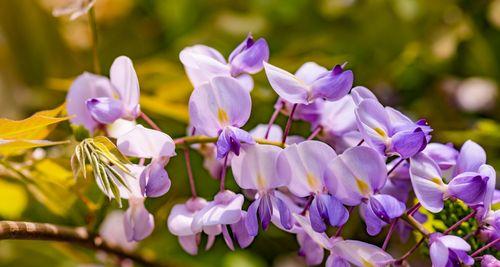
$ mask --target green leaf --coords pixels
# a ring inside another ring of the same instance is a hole
[[[28,202],[28,196],[25,190],[22,185],[17,184],[8,182],[0,179],[0,216],[4,217],[8,219],[15,219],[19,218],[26,207]]]
[[[173,102],[160,101],[159,102],[157,98],[148,96],[141,96],[140,102],[141,108],[166,117],[176,120],[180,122],[187,123],[189,122],[189,117],[188,108],[186,104],[173,103]]]

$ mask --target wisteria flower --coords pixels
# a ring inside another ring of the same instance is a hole
[[[120,56],[113,63],[110,70],[110,79],[105,77],[88,73],[84,73],[77,78],[73,83],[70,88],[66,99],[68,115],[72,116],[70,121],[74,124],[83,126],[92,133],[100,126],[111,124],[119,119],[134,120],[140,114],[139,97],[139,85],[137,76],[133,67],[132,62],[128,57]]]
[[[289,190],[298,197],[313,197],[309,210],[309,216],[314,230],[323,233],[328,225],[337,226],[343,225],[348,219],[348,212],[341,202],[334,197],[328,194],[323,181],[323,174],[328,164],[336,155],[335,151],[331,147],[324,143],[317,141],[304,141],[303,143],[291,145],[284,149],[278,159],[278,168],[279,176],[283,177],[291,172],[290,182],[288,186]]]
[[[252,144],[255,142],[249,133],[238,128],[245,124],[250,116],[251,108],[251,103],[250,94],[242,88],[240,84],[234,78],[218,76],[214,78],[198,87],[193,92],[189,101],[189,110],[191,123],[198,133],[210,136],[218,136],[217,144],[217,158],[221,159],[227,156],[231,152],[239,156],[241,143],[248,143]]]
[[[119,210],[114,210],[108,214],[102,223],[99,228],[99,234],[106,242],[112,246],[119,247],[126,251],[132,251],[136,248],[138,243],[134,242],[129,242],[125,234],[125,229],[123,224],[125,213]]]
[[[342,154],[333,159],[329,164],[325,172],[325,182],[327,187],[331,194],[347,205],[354,206],[361,204],[360,211],[364,218],[367,225],[367,230],[370,235],[374,235],[378,234],[383,226],[389,223],[394,219],[402,215],[405,210],[405,205],[390,195],[379,194],[378,191],[385,185],[387,178],[386,166],[381,156],[374,150],[368,147],[359,146],[348,149]]]
[[[347,94],[352,87],[354,77],[352,71],[348,70],[344,70],[342,66],[336,65],[331,71],[325,70],[320,72],[321,67],[314,63],[304,64],[302,68],[294,75],[284,70],[264,62],[264,68],[270,84],[277,94],[283,99],[293,104],[309,104],[320,98],[332,101],[340,99]]]
[[[429,134],[431,130],[426,124],[423,119],[415,123],[398,111],[389,107],[384,107],[377,101],[373,99],[365,99],[359,103],[358,107],[355,111],[359,130],[363,135],[365,141],[373,148],[378,151],[383,155],[398,155],[406,159],[416,154],[424,149],[427,143],[430,138]]]
[[[163,132],[145,128],[138,124],[134,129],[116,139],[118,148],[124,155],[145,159],[151,159],[151,161],[142,172],[140,176],[140,180],[141,191],[144,196],[151,197],[158,197],[164,195],[170,188],[171,182],[165,169],[164,169],[170,158],[176,155],[174,142],[172,138]]]
[[[267,42],[262,38],[255,41],[250,33],[247,38],[230,54],[228,63],[218,51],[210,47],[203,45],[197,45],[183,49],[180,54],[179,57],[185,68],[187,74],[192,84],[196,88],[209,81],[214,77],[219,76],[233,77],[237,78],[241,85],[248,91],[252,90],[253,86],[253,80],[249,74],[254,74],[260,71],[263,67],[263,63],[269,60],[269,50]]]
[[[460,237],[449,235],[443,235],[439,233],[435,233],[430,236],[430,247],[429,251],[433,267],[460,266],[461,264],[470,265],[474,264],[473,258],[467,255],[467,251],[470,251],[471,249],[470,245]]]
[[[147,211],[144,205],[144,198],[132,196],[129,200],[129,207],[126,212],[123,219],[126,237],[129,242],[142,240],[149,236],[152,232],[154,228],[154,218],[152,214]]]
[[[258,194],[248,209],[246,225],[250,235],[255,236],[258,234],[259,218],[263,229],[267,229],[271,221],[274,207],[279,211],[281,224],[284,228],[289,229],[292,227],[291,215],[289,210],[284,201],[274,194],[274,190],[279,187],[288,186],[290,179],[290,170],[285,167],[278,173],[277,168],[277,163],[279,155],[282,150],[278,147],[274,146],[257,144],[245,147],[240,156],[232,159],[232,170],[237,184],[244,189],[256,190]]]
[[[193,231],[192,227],[191,227],[193,220],[197,213],[207,205],[207,201],[205,199],[198,197],[189,199],[185,204],[178,204],[173,207],[171,211],[167,220],[167,225],[170,232],[178,237],[179,242],[182,248],[188,253],[192,255],[196,255],[198,251],[198,247],[201,239],[200,234],[201,231]]]

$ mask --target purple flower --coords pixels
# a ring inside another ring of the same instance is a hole
[[[129,200],[129,207],[126,212],[123,220],[127,241],[139,241],[144,239],[149,236],[152,232],[154,228],[154,220],[153,215],[149,213],[146,209],[144,205],[144,198],[140,197],[130,197]]]
[[[353,81],[353,74],[351,70],[344,71],[340,65],[336,65],[331,71],[322,71],[322,67],[314,63],[310,62],[305,64],[297,71],[296,76],[284,70],[264,62],[264,68],[269,81],[272,87],[281,98],[293,104],[310,104],[316,100],[321,98],[331,101],[338,100],[347,94],[352,87]]]
[[[243,189],[257,190],[256,200],[248,207],[246,224],[249,234],[255,237],[258,233],[258,218],[259,216],[263,230],[267,229],[272,218],[274,207],[279,211],[281,224],[285,229],[290,229],[292,226],[291,214],[285,202],[274,194],[274,190],[279,187],[287,186],[290,181],[290,170],[284,167],[278,175],[277,166],[278,158],[282,149],[276,146],[255,144],[257,145],[247,146],[241,153],[239,157],[234,157],[231,164],[236,183]]]
[[[353,206],[361,204],[360,211],[364,218],[367,225],[367,230],[370,235],[375,235],[379,233],[382,227],[396,218],[402,215],[405,210],[405,205],[394,197],[387,195],[377,193],[384,185],[387,179],[386,168],[385,164],[380,155],[374,150],[368,147],[364,147],[358,146],[347,150],[330,162],[325,172],[325,182],[331,194],[347,205]]]
[[[288,186],[289,190],[297,196],[302,197],[310,196],[314,198],[311,203],[309,214],[312,223],[313,229],[319,232],[325,232],[327,225],[339,226],[345,223],[348,218],[348,213],[346,208],[336,198],[324,193],[326,190],[323,180],[323,174],[329,161],[336,156],[335,151],[329,146],[324,143],[317,141],[305,141],[301,143],[289,146],[283,150],[278,159],[278,172],[281,178],[291,171],[290,182]]]
[[[112,246],[119,247],[126,251],[133,251],[137,246],[137,242],[129,242],[125,234],[125,230],[123,222],[125,214],[122,210],[115,210],[109,213],[108,213],[99,228],[99,234],[108,244]]]
[[[283,132],[282,128],[279,125],[273,124],[270,129],[267,139],[271,141],[281,142],[282,138]],[[259,124],[253,129],[249,131],[250,135],[254,138],[261,138],[261,139],[265,138],[265,135],[268,128],[268,124]]]
[[[143,196],[152,197],[159,197],[165,194],[170,188],[171,182],[167,173],[164,168],[168,162],[169,158],[176,155],[174,142],[170,136],[162,132],[145,128],[139,124],[133,129],[117,139],[117,148],[125,155],[144,159],[151,158],[152,160],[143,171],[140,176],[140,185]]]
[[[197,197],[189,199],[185,204],[178,204],[173,207],[170,213],[167,221],[167,225],[170,232],[175,235],[178,236],[181,247],[188,253],[192,255],[196,255],[198,251],[198,247],[200,240],[200,231],[193,231],[191,227],[193,220],[197,213],[207,205],[207,201],[202,198]]]
[[[187,74],[192,84],[196,88],[209,81],[214,77],[218,76],[235,77],[245,90],[251,91],[253,87],[253,80],[249,74],[254,74],[260,71],[263,66],[263,62],[268,61],[269,57],[269,49],[266,41],[262,38],[255,41],[250,34],[231,54],[229,58],[229,63],[227,63],[223,56],[216,50],[210,47],[202,45],[197,45],[183,49],[179,55],[179,57],[185,68]]]
[[[459,266],[462,264],[469,265],[474,264],[474,259],[465,253],[471,249],[470,245],[460,237],[449,235],[443,235],[439,233],[435,233],[430,236],[430,248],[429,250],[432,263],[434,267]]]
[[[120,56],[113,63],[110,70],[110,80],[105,77],[86,73],[79,76],[73,83],[70,88],[66,99],[67,103],[67,111],[70,116],[74,116],[71,120],[71,122],[78,125],[82,125],[92,133],[98,126],[112,123],[120,118],[128,120],[133,120],[140,114],[139,99],[139,85],[137,76],[133,67],[132,62],[128,57]]]
[[[222,233],[227,245],[230,249],[235,250],[227,229],[227,225],[237,224],[242,219],[242,207],[244,199],[243,195],[234,193],[228,190],[219,192],[215,195],[214,200],[210,202],[200,210],[197,212],[192,221],[191,228],[193,232],[204,232],[209,236],[209,240],[206,246],[207,251],[212,246],[216,236]]]
[[[451,143],[444,144],[436,143],[429,143],[423,151],[427,155],[435,161],[439,166],[442,171],[446,171],[456,165],[457,159],[459,153],[453,146]]]
[[[491,255],[483,255],[481,261],[481,267],[496,267],[500,266],[500,261],[493,256]]]
[[[486,153],[483,148],[476,143],[468,139],[462,146],[458,155],[455,168],[454,167],[453,177],[463,172],[477,172],[480,166],[486,163]]]
[[[398,155],[406,159],[416,154],[424,149],[430,137],[428,134],[432,130],[424,122],[420,122],[415,123],[401,113],[389,107],[384,108],[379,102],[373,99],[366,99],[360,102],[355,112],[359,130],[363,135],[364,139],[371,147],[375,149],[383,155]]]
[[[241,143],[255,143],[250,135],[241,129],[237,129],[245,124],[250,116],[251,108],[251,101],[250,94],[242,88],[240,84],[233,78],[220,76],[212,79],[207,83],[202,84],[193,91],[189,101],[189,109],[191,125],[196,129],[197,133],[212,136],[219,136],[217,143],[217,156],[219,159],[225,157],[229,152],[238,153]]]

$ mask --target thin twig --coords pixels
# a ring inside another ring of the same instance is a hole
[[[493,246],[500,241],[500,237],[487,244],[470,255],[471,257],[475,257],[484,251]]]
[[[174,143],[179,146],[186,145],[196,144],[213,143],[217,142],[218,137],[212,137],[196,135],[197,136],[188,136],[175,139],[174,138]],[[264,139],[258,138],[253,139],[258,143],[261,144],[273,145],[275,146],[284,147],[284,145],[280,142],[272,141]]]
[[[311,140],[315,138],[323,129],[323,126],[319,125],[313,130],[313,131],[309,137],[308,136],[307,140]]]
[[[221,192],[225,190],[225,180],[227,168],[227,162],[229,155],[230,154],[227,154],[224,159],[223,167],[221,172],[220,183],[220,190]]]
[[[403,214],[403,216],[401,218],[408,222],[411,226],[425,236],[427,236],[430,234],[428,230],[420,223],[413,218],[412,216],[405,214]]]
[[[160,131],[162,131],[154,122],[152,119],[143,112],[141,112],[140,115],[141,118],[149,125],[155,130]]]
[[[189,180],[191,192],[193,198],[197,197],[197,195],[195,183],[191,165],[190,160],[190,152],[189,147],[185,147],[184,149],[184,153],[186,165],[187,172]]]
[[[285,144],[286,142],[287,137],[290,131],[293,119],[294,114],[298,105],[299,104],[294,104],[291,111],[287,121],[285,129],[282,140],[282,143]]]
[[[65,242],[82,246],[95,250],[98,250],[113,254],[121,258],[127,258],[145,266],[172,266],[167,264],[156,262],[151,259],[139,254],[123,250],[119,247],[109,244],[97,235],[92,235],[83,227],[74,228],[45,223],[39,223],[15,221],[0,221],[0,240],[5,239],[28,240],[47,240]]]
[[[411,249],[400,258],[395,261],[396,265],[401,265],[403,261],[407,259],[421,244],[425,241],[425,237],[422,237]]]
[[[409,216],[411,216],[420,208],[421,204],[420,202],[417,202],[413,207],[409,208],[406,212]]]
[[[284,105],[284,104],[282,101],[279,105],[278,103],[278,107],[276,107],[268,123],[268,126],[265,134],[264,139],[268,139],[269,134],[272,126],[277,118],[281,110]]]
[[[92,44],[93,64],[94,72],[97,74],[101,74],[100,64],[98,54],[98,37],[96,20],[94,7],[92,7],[89,11],[88,13],[89,25],[92,37]]]
[[[395,229],[395,227],[397,223],[399,218],[395,218],[391,223],[391,224],[386,237],[383,244],[382,249],[385,251],[388,245],[392,235]]]
[[[472,212],[460,220],[458,221],[453,225],[443,232],[444,236],[445,235],[451,232],[460,226],[463,222],[467,221],[473,217],[476,213],[476,212],[474,209]]]
[[[387,177],[388,176],[393,172],[394,172],[397,167],[404,161],[404,159],[400,159],[387,173]]]

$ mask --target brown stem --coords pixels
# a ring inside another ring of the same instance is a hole
[[[473,217],[476,213],[475,210],[460,220],[458,221],[453,225],[443,232],[444,236],[445,235],[449,233],[459,227],[463,222],[467,221]]]
[[[282,101],[279,105],[279,107],[276,107],[269,121],[267,129],[265,134],[264,139],[268,139],[269,134],[272,126],[277,118],[281,110],[284,105],[284,104]]]
[[[424,228],[424,226],[413,218],[412,216],[405,214],[403,214],[403,216],[401,218],[408,222],[413,228],[417,230],[425,236],[427,237],[430,234],[428,230]]]
[[[94,73],[99,74],[101,74],[100,64],[99,60],[97,46],[98,48],[98,40],[97,27],[94,7],[92,7],[89,11],[88,13],[89,25],[92,37],[92,45],[93,63]]]
[[[386,237],[383,244],[382,249],[385,251],[388,245],[392,235],[395,229],[395,227],[399,218],[395,218],[391,223],[391,224]]]
[[[425,241],[425,237],[422,237],[411,249],[400,258],[399,259],[395,261],[396,265],[401,265],[405,259],[406,260],[413,252],[415,252],[418,247]]]
[[[188,136],[175,139],[174,138],[174,143],[179,146],[184,145],[184,146],[192,144],[196,144],[213,143],[217,142],[218,137],[212,137],[197,135],[195,136]],[[284,145],[280,142],[272,141],[264,139],[259,138],[255,138],[255,141],[260,144],[274,145],[275,146],[284,147]]]
[[[116,246],[109,244],[97,235],[92,235],[83,227],[74,228],[45,223],[39,223],[15,221],[0,221],[0,240],[5,239],[28,240],[47,240],[65,242],[80,245],[94,250],[98,250],[113,254],[121,258],[128,258],[144,266],[172,266],[166,264],[153,261],[153,260],[142,255],[126,251]]]
[[[140,115],[141,118],[149,125],[155,130],[160,131],[162,131],[154,122],[150,117],[145,114],[146,113],[141,112]]]
[[[282,143],[285,144],[286,142],[287,137],[290,131],[293,119],[294,114],[298,105],[299,104],[294,104],[291,111],[287,121],[285,129],[282,140]]]
[[[320,125],[316,127],[311,134],[307,139],[307,140],[311,140],[315,138],[323,129],[323,126]]]
[[[472,252],[471,257],[475,257],[484,251],[493,246],[497,243],[500,242],[500,237],[487,244],[481,248],[477,250],[473,253]]]
[[[189,180],[191,192],[193,198],[197,197],[197,195],[195,183],[191,165],[190,160],[190,152],[189,147],[185,147],[184,149],[184,153],[186,165],[187,172]]]

